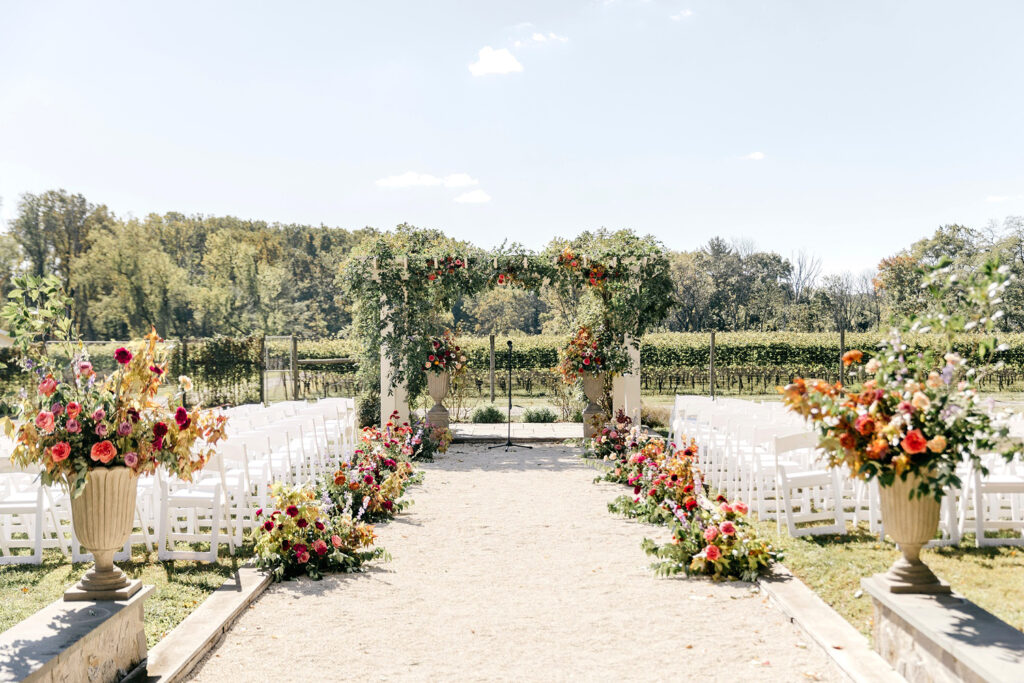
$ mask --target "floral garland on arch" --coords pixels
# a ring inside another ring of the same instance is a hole
[[[71,303],[55,278],[20,278],[3,315],[14,335],[23,368],[37,376],[35,392],[22,391],[17,404],[18,421],[2,418],[3,430],[17,442],[10,460],[20,467],[40,466],[43,485],[60,484],[76,498],[85,490],[91,470],[125,465],[136,475],[153,475],[158,467],[186,482],[214,455],[216,443],[224,438],[227,417],[214,412],[184,406],[184,394],[193,388],[190,378],[179,377],[171,393],[161,393],[167,369],[167,347],[154,329],[141,341],[115,350],[116,371],[105,377],[98,376],[85,348],[72,329],[68,312]],[[57,336],[69,359],[64,364],[35,341],[42,336]]]

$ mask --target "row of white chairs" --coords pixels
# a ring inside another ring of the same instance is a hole
[[[671,436],[677,443],[691,438],[698,444],[705,482],[730,498],[747,500],[761,519],[775,519],[779,531],[784,523],[791,536],[847,532],[847,521],[867,522],[871,532],[884,536],[877,482],[865,483],[826,466],[815,435],[801,418],[785,410],[781,403],[694,396],[676,396],[670,420]],[[1018,460],[1008,463],[999,456],[985,456],[988,475],[965,465],[958,474],[965,485],[944,495],[940,525],[941,536],[933,544],[958,544],[965,532],[974,531],[977,545],[1024,545],[1024,467]],[[1010,428],[1024,435],[1024,419],[1019,418]],[[987,533],[1011,531],[994,538]]]
[[[270,485],[276,481],[300,485],[336,468],[352,456],[357,438],[355,407],[352,398],[330,398],[311,403],[299,401],[228,408],[223,411],[228,417],[227,436],[207,466],[189,483],[163,475],[138,478],[135,530],[117,559],[128,559],[132,544],[143,544],[148,552],[156,549],[159,560],[215,561],[223,544],[232,552],[243,542],[245,532],[257,525],[256,510],[268,504]],[[42,486],[37,473],[16,471],[12,468],[7,454],[0,453],[0,564],[41,563],[44,548],[58,548],[76,562],[92,560],[74,535],[68,494],[56,486]],[[183,549],[181,544],[207,544],[207,550]]]

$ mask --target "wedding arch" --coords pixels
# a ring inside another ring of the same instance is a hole
[[[504,244],[491,252],[449,237],[439,230],[418,228],[404,224],[389,232],[375,232],[356,249],[342,268],[342,285],[353,303],[353,332],[360,345],[359,371],[361,388],[359,411],[362,424],[384,422],[394,410],[405,420],[409,419],[408,397],[422,392],[427,380],[421,359],[427,355],[429,339],[444,330],[443,316],[462,298],[492,287],[553,288],[561,296],[580,299],[573,327],[588,323],[602,326],[629,354],[627,371],[606,380],[605,394],[610,408],[640,418],[640,341],[644,333],[662,322],[672,302],[670,268],[663,244],[651,236],[640,236],[630,230],[584,232],[573,239],[554,238],[542,252],[534,252],[516,244]]]

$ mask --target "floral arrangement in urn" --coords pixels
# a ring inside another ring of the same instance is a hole
[[[446,330],[439,336],[429,338],[427,351],[423,366],[428,373],[436,373],[447,372],[452,375],[459,375],[465,370],[467,358],[463,353],[461,348],[456,342],[456,334],[450,330]]]
[[[558,368],[564,381],[569,384],[573,384],[585,374],[617,373],[625,371],[629,366],[629,358],[622,346],[614,343],[612,336],[600,329],[595,329],[583,324],[562,348],[561,358]]]
[[[957,352],[954,345],[966,333],[975,336],[977,361],[986,362],[1000,349],[994,335],[995,324],[1003,314],[998,308],[1009,280],[1008,271],[991,263],[964,279],[942,267],[936,268],[925,281],[936,302],[931,311],[892,330],[873,357],[865,361],[864,351],[851,350],[842,357],[843,366],[852,370],[862,365],[868,377],[859,387],[797,378],[780,390],[786,407],[808,419],[820,434],[820,444],[833,466],[845,466],[853,477],[878,480],[884,488],[913,475],[915,495],[941,498],[946,487],[961,485],[956,466],[966,462],[985,472],[981,454],[1001,451],[1009,461],[1020,447],[1006,440],[1008,429],[990,405],[979,397],[978,383],[984,372]],[[912,349],[907,337],[939,333],[942,345]]]
[[[142,341],[114,351],[116,370],[105,378],[98,375],[83,344],[75,336],[67,311],[70,304],[55,278],[20,278],[2,315],[13,333],[22,364],[35,380],[32,390],[22,390],[17,402],[18,419],[2,418],[4,431],[16,441],[11,460],[20,467],[40,465],[43,484],[62,483],[76,499],[85,489],[91,470],[124,466],[136,474],[153,474],[159,466],[186,482],[210,460],[217,442],[224,437],[226,417],[183,405],[184,392],[192,388],[188,377],[179,377],[170,393],[165,390],[167,346],[154,329]],[[54,339],[62,353],[48,353],[43,340]]]

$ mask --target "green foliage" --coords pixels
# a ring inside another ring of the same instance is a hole
[[[492,424],[506,422],[508,416],[493,405],[479,406],[473,413],[471,419],[473,423]]]
[[[523,423],[552,423],[557,421],[558,417],[551,409],[544,407],[542,408],[529,408],[523,412]]]

